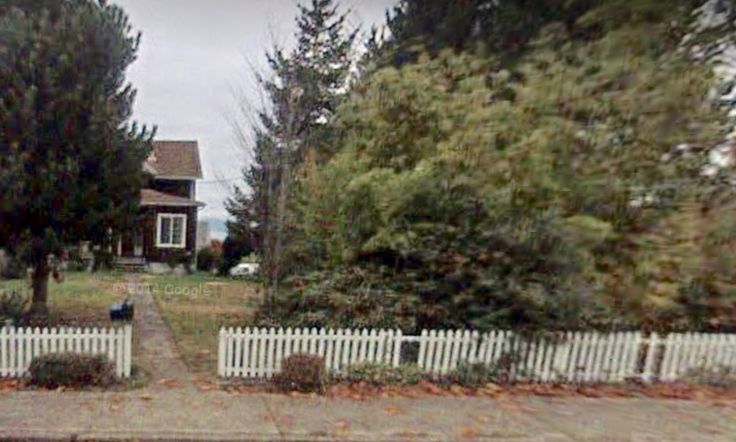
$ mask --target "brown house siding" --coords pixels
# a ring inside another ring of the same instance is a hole
[[[143,208],[142,224],[143,238],[143,254],[148,262],[155,262],[166,263],[171,256],[183,253],[188,253],[193,260],[196,243],[197,207],[173,207],[157,206]],[[186,245],[184,249],[170,248],[162,248],[156,247],[156,237],[157,233],[156,228],[157,217],[159,213],[183,214],[187,214],[186,229]]]

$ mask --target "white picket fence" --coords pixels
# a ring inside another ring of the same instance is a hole
[[[662,381],[674,381],[691,370],[704,368],[711,369],[722,367],[729,367],[736,371],[736,334],[720,334],[686,333],[684,334],[670,334],[663,338],[658,338],[657,342],[661,348],[660,356],[661,360],[659,375]]]
[[[303,329],[231,329],[221,329],[218,350],[218,375],[226,377],[270,377],[280,370],[282,360],[290,355],[300,353],[317,354],[325,358],[326,368],[333,372],[340,372],[350,365],[363,362],[371,362],[398,365],[399,361],[401,340],[401,331],[386,330],[356,331],[349,330]]]
[[[268,378],[279,371],[282,359],[294,353],[320,354],[325,360],[326,368],[332,372],[343,373],[348,366],[364,362],[381,363],[394,366],[404,363],[415,364],[430,374],[445,375],[463,363],[481,363],[504,368],[508,379],[533,382],[608,383],[622,382],[630,379],[675,381],[693,369],[707,369],[725,366],[736,368],[736,335],[718,334],[668,334],[665,338],[653,333],[646,337],[640,332],[573,332],[548,334],[544,337],[526,338],[510,331],[494,331],[482,334],[474,331],[424,331],[418,336],[405,336],[394,330],[360,330],[224,328],[220,331],[218,354],[218,374],[223,377]],[[416,343],[414,351],[406,352],[408,343]]]
[[[4,327],[0,329],[0,377],[20,377],[26,374],[32,360],[36,357],[44,354],[69,352],[87,354],[102,354],[107,356],[115,365],[117,375],[123,377],[129,377],[131,372],[132,354],[132,328],[129,324],[118,328],[42,328],[26,328]]]

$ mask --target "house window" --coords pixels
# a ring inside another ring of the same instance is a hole
[[[156,246],[162,248],[185,248],[186,242],[186,223],[187,219],[186,215],[180,214],[158,214],[157,223],[157,235]]]

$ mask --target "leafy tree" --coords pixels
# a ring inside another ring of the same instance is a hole
[[[152,133],[129,122],[135,91],[125,80],[125,70],[134,61],[140,37],[133,33],[123,10],[106,2],[80,1],[55,2],[52,8],[49,3],[35,2],[31,8],[7,8],[0,19],[0,119],[0,217],[0,242],[23,254],[33,267],[33,288],[32,313],[45,313],[50,266],[49,255],[59,252],[62,246],[81,240],[91,240],[104,247],[110,244],[111,232],[123,230],[135,223],[139,190],[143,182],[141,167],[149,151]]]

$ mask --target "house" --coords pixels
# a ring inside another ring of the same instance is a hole
[[[136,230],[122,234],[118,243],[116,257],[117,266],[127,270],[145,270],[156,273],[169,271],[187,262],[193,264],[195,259],[198,219],[198,210],[203,207],[204,203],[196,201],[196,180],[203,178],[197,141],[154,141],[152,153],[144,164],[144,169],[151,178],[140,194],[140,221]]]

